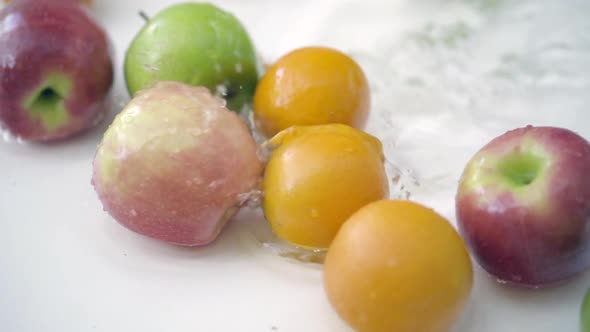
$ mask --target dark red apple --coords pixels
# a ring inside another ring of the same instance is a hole
[[[502,282],[529,287],[544,287],[565,281],[590,267],[590,144],[586,139],[568,129],[552,127],[529,127],[512,130],[494,139],[477,152],[467,165],[460,181],[456,198],[456,208],[458,225],[475,258],[485,270]]]
[[[93,126],[103,117],[107,108],[106,102],[113,80],[113,62],[108,35],[79,2],[70,0],[17,0],[5,6],[0,13],[0,125],[13,134],[25,140],[36,141],[44,141],[69,137]]]
[[[81,3],[83,3],[87,5],[92,5],[93,1],[94,0],[65,0],[68,1],[77,1]],[[9,2],[19,1],[17,0],[4,0],[5,3],[11,3]]]

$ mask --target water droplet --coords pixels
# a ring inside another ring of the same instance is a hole
[[[133,120],[132,116],[128,114],[124,114],[121,119],[123,123],[128,124],[130,124]]]
[[[250,220],[246,225],[247,229],[243,234],[247,236],[244,238],[257,248],[265,249],[269,254],[281,257],[289,260],[307,264],[313,264],[309,267],[317,268],[321,268],[321,265],[324,261],[328,250],[322,249],[315,249],[315,250],[299,247],[284,240],[277,236],[265,219],[263,217]]]
[[[3,130],[2,133],[2,140],[7,143],[12,143],[15,139],[15,137],[7,130]]]
[[[201,128],[190,128],[192,129],[188,129],[188,132],[193,136],[200,136],[203,132]]]
[[[216,93],[220,96],[226,96],[228,93],[228,89],[226,85],[224,84],[220,84],[216,86]]]
[[[265,163],[269,160],[272,153],[272,148],[269,146],[263,146],[259,145],[256,150],[256,155],[258,160],[264,163]]]
[[[137,213],[135,209],[132,209],[130,212],[133,217],[136,217],[137,215]]]
[[[236,65],[235,63],[235,71],[238,73],[242,73],[243,69],[243,67],[241,63],[237,63]]]
[[[219,180],[215,180],[211,182],[208,186],[209,188],[214,189],[224,184],[225,180],[221,179]]]
[[[295,260],[304,263],[308,263],[323,264],[327,252],[324,250],[315,249],[317,250],[311,250],[304,248],[299,247],[283,241],[281,240],[275,240],[269,241],[262,242],[263,247],[271,250],[275,254],[282,257]]]
[[[216,63],[214,66],[216,72],[221,73],[222,69],[222,66],[220,64]]]
[[[314,219],[319,217],[319,213],[317,209],[313,208],[311,210],[311,217],[314,218]]]
[[[262,190],[256,189],[253,190],[245,193],[243,193],[239,194],[238,197],[239,203],[237,203],[241,206],[245,205],[250,208],[255,209],[259,207],[260,207],[263,196],[263,194]]]
[[[159,71],[159,67],[153,64],[145,64],[144,67],[146,71],[151,72],[157,72]]]

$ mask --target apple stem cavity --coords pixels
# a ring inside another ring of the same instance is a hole
[[[541,157],[531,154],[514,154],[516,155],[509,156],[500,163],[499,167],[501,174],[506,177],[509,181],[518,186],[526,186],[531,184],[537,178],[543,167],[544,162]]]
[[[39,95],[37,99],[37,103],[41,102],[45,104],[54,105],[61,100],[62,100],[62,96],[61,96],[53,89],[49,87],[43,89]]]
[[[40,118],[45,128],[49,130],[53,130],[58,128],[67,123],[69,116],[65,109],[64,100],[71,88],[71,82],[60,74],[54,74],[49,76],[47,80],[40,87],[36,92],[26,99],[23,106],[28,110],[33,117]]]
[[[60,114],[63,107],[59,105],[63,101],[63,97],[55,90],[49,87],[43,88],[31,104],[31,110],[36,113],[38,113],[42,117],[47,128],[55,128],[61,125],[61,123],[66,121],[62,121],[62,117]]]

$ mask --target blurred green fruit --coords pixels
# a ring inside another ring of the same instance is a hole
[[[582,304],[581,315],[581,332],[590,332],[590,288],[586,293]]]

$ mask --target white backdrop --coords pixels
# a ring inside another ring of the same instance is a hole
[[[213,2],[236,14],[244,22],[261,54],[268,62],[296,47],[314,44],[333,46],[353,54],[364,67],[373,87],[373,111],[368,130],[384,140],[388,159],[405,172],[404,184],[415,200],[431,206],[454,222],[453,196],[458,178],[468,158],[489,139],[507,130],[527,124],[565,126],[590,139],[590,19],[590,1],[419,0],[319,1],[228,0]],[[0,144],[0,330],[10,332],[49,331],[72,332],[100,331],[187,332],[267,331],[296,332],[350,331],[334,313],[323,295],[320,268],[289,262],[258,246],[248,232],[251,223],[261,218],[253,212],[242,212],[212,246],[199,249],[177,248],[151,241],[123,229],[104,213],[90,184],[92,155],[107,122],[81,138],[58,145],[43,147],[6,142]],[[579,306],[584,292],[590,285],[590,274],[585,274],[562,287],[540,291],[513,290],[496,284],[476,266],[476,286],[469,306],[455,332],[572,332],[578,330]],[[123,1],[97,0],[93,10],[110,33],[117,53],[117,75],[114,90],[114,112],[120,109],[127,100],[122,74],[122,59],[127,46],[143,22],[136,13],[141,9],[149,15],[175,2],[162,0]]]

